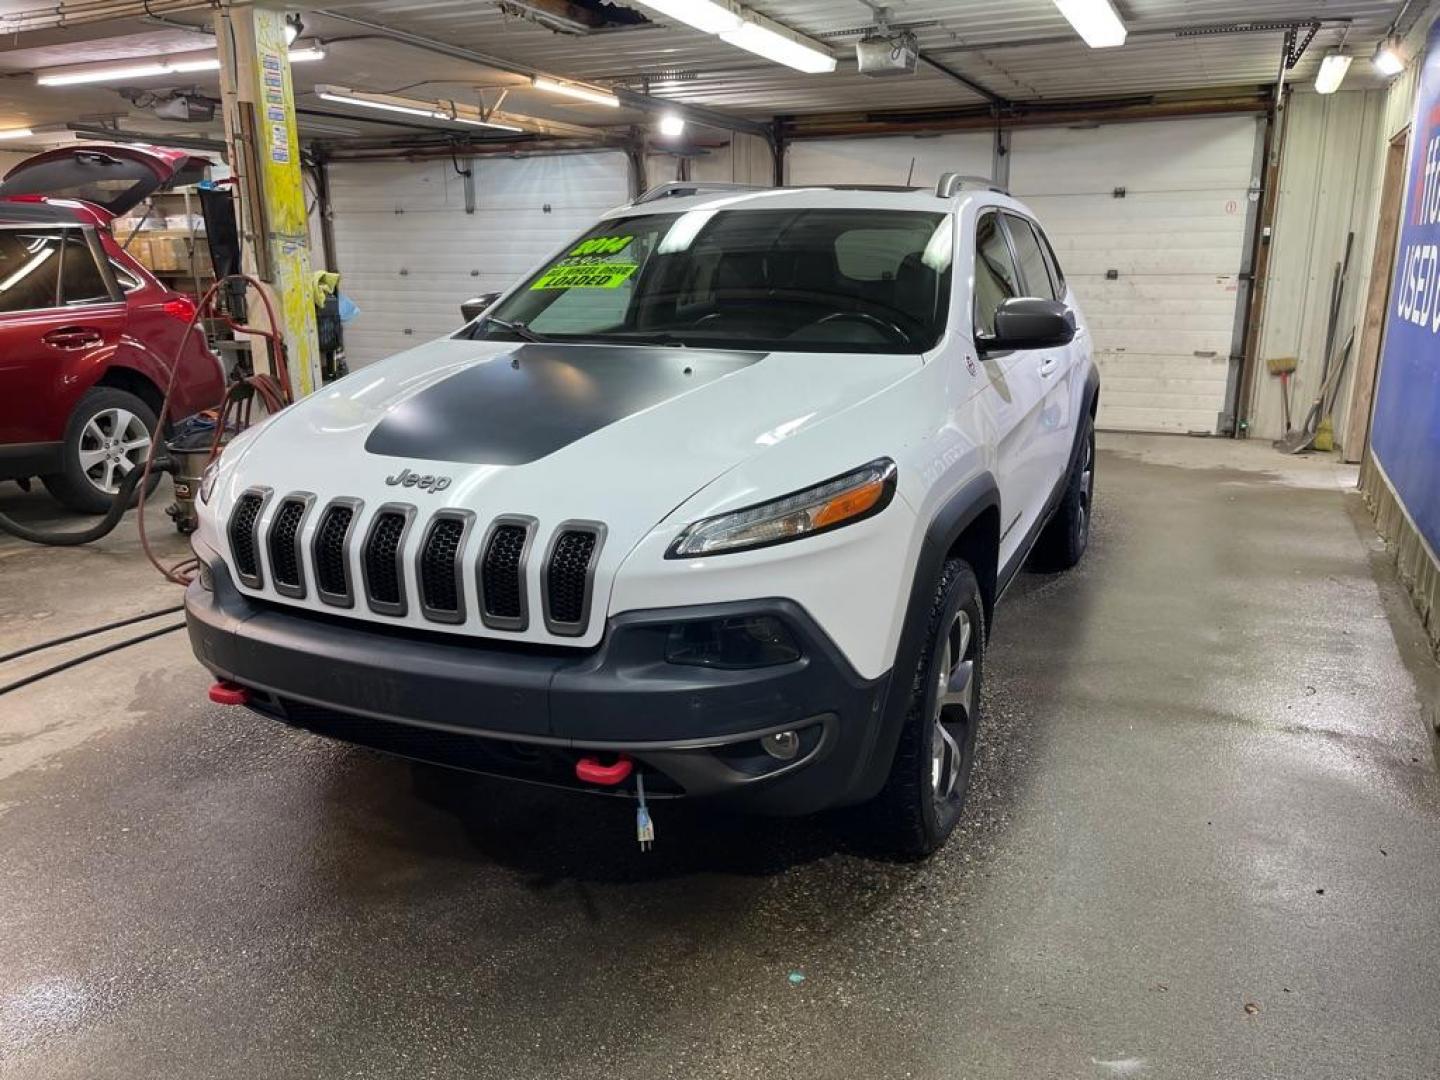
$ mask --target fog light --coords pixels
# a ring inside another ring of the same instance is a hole
[[[789,663],[799,659],[800,651],[784,624],[774,616],[740,616],[680,623],[671,627],[667,637],[665,657],[669,663],[728,669],[756,668]]]
[[[796,731],[784,731],[763,736],[760,742],[767,754],[779,761],[790,761],[796,757],[800,748],[800,737]]]

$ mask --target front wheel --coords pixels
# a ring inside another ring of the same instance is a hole
[[[911,681],[906,718],[889,777],[866,816],[883,847],[905,857],[918,858],[931,854],[945,842],[961,816],[973,766],[979,722],[985,646],[984,610],[977,581],[968,563],[954,558],[945,562],[932,602],[925,647]]]

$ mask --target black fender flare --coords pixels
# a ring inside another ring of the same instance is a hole
[[[998,557],[998,533],[1000,517],[1000,491],[994,476],[988,470],[973,477],[940,507],[927,525],[914,570],[903,623],[880,714],[870,733],[870,745],[857,757],[856,772],[851,779],[848,802],[860,803],[876,796],[884,784],[894,758],[909,701],[912,675],[920,661],[935,584],[939,579],[943,565],[959,538],[988,511],[994,510],[995,548],[988,567],[974,567],[981,589],[987,628],[993,608]]]

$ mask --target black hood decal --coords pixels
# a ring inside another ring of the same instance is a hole
[[[497,465],[520,465],[542,458],[616,421],[697,388],[762,360],[764,353],[653,347],[527,344],[470,367],[430,387],[398,406],[371,432],[365,444],[366,452],[393,457]]]

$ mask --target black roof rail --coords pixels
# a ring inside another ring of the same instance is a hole
[[[955,172],[946,172],[941,175],[936,186],[935,193],[938,198],[951,198],[960,191],[967,188],[973,189],[977,188],[1008,195],[1008,190],[990,178],[962,174]]]

